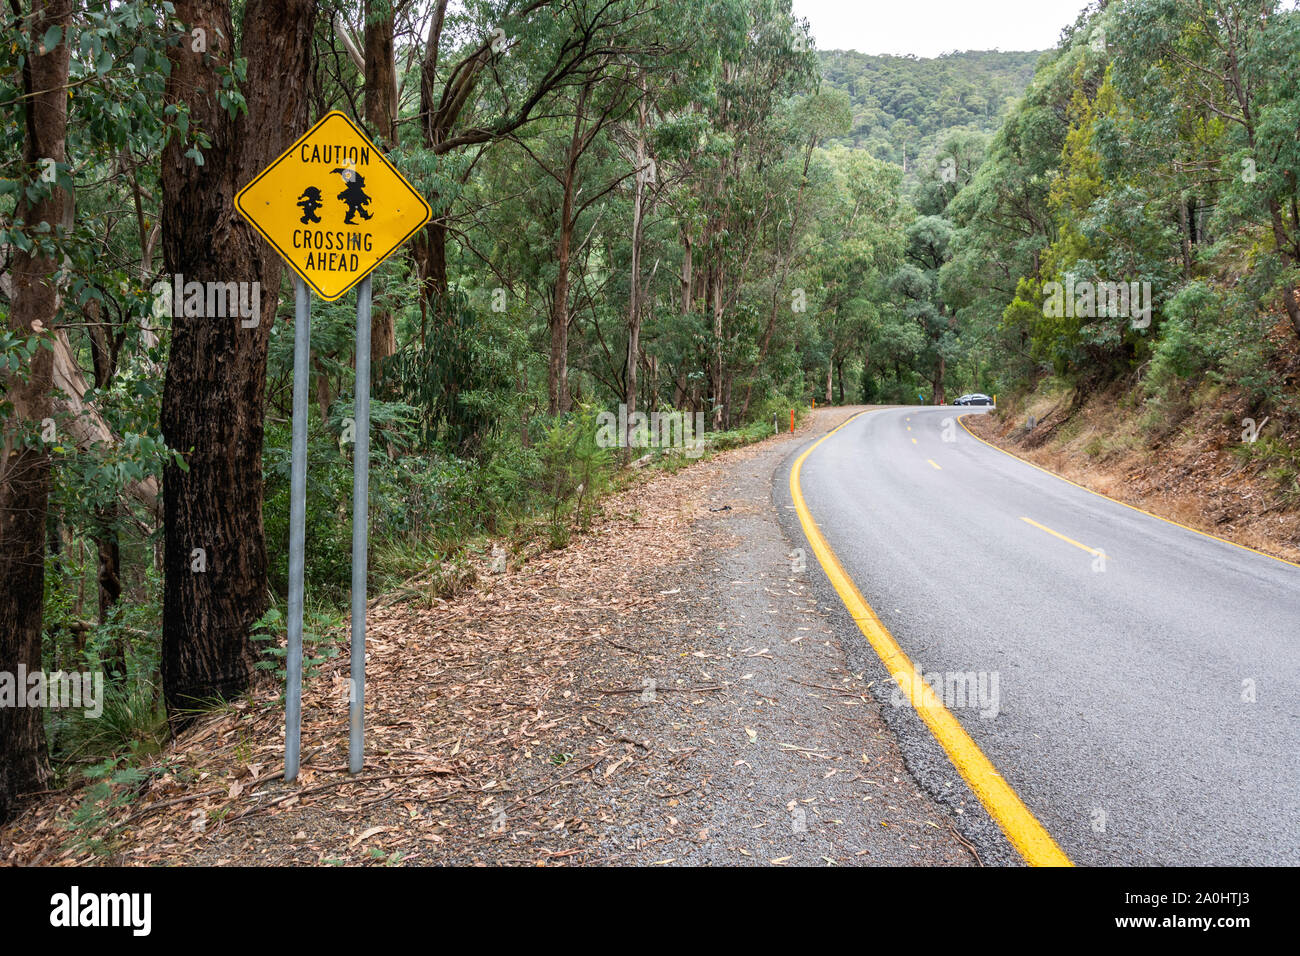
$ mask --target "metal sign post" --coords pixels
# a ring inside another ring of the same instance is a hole
[[[354,401],[355,430],[352,547],[351,671],[349,758],[349,771],[355,774],[361,771],[364,758],[364,738],[365,633],[367,601],[369,428],[371,333],[371,278],[368,273],[358,287]]]
[[[305,501],[310,338],[310,295],[303,280],[295,275],[295,325],[293,406],[292,413],[288,617],[288,644],[286,664],[286,689],[285,780],[291,782],[297,778],[300,758],[300,737],[305,548]]]
[[[285,766],[285,781],[293,781],[299,773],[300,747],[306,462],[310,343],[309,289],[327,302],[337,300],[355,286],[358,290],[356,349],[352,580],[351,686],[349,697],[349,769],[356,774],[363,765],[364,687],[368,523],[371,271],[431,220],[432,208],[355,122],[342,112],[331,110],[235,195],[235,208],[276,250],[295,274],[296,310],[292,445]]]

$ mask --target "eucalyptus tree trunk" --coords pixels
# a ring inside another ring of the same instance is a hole
[[[284,150],[305,127],[315,0],[248,0],[241,29],[248,72],[242,88],[248,112],[233,119],[213,94],[222,88],[218,71],[231,63],[233,26],[229,0],[177,0],[176,16],[184,25],[205,30],[207,51],[197,53],[187,41],[168,51],[171,64],[165,101],[188,109],[191,128],[203,129],[211,141],[202,166],[184,155],[189,146],[181,136],[171,138],[162,155],[163,256],[167,273],[185,275],[185,280],[260,283],[260,315],[250,328],[237,318],[175,317],[160,420],[167,444],[183,455],[189,467],[169,466],[164,473],[164,577],[162,673],[164,694],[174,725],[187,723],[195,703],[242,694],[250,682],[254,655],[249,632],[268,607],[267,564],[262,515],[263,410],[269,333],[276,311],[282,271],[279,256],[234,212],[234,192]]]
[[[556,250],[556,277],[552,290],[552,300],[549,318],[550,348],[548,367],[548,411],[551,416],[566,412],[570,409],[567,362],[569,313],[568,308],[571,249],[573,228],[572,213],[576,173],[573,165],[566,162],[560,218],[560,227]]]
[[[5,376],[4,389],[13,411],[5,425],[0,460],[0,668],[16,678],[20,668],[30,673],[40,671],[46,526],[52,464],[42,438],[24,444],[17,429],[40,435],[53,409],[53,353],[43,346],[34,352],[29,367],[19,376]],[[48,161],[64,165],[70,53],[66,41],[25,61],[22,79],[25,103],[20,109],[25,126],[24,159],[28,170],[47,168]],[[41,707],[0,706],[0,823],[13,816],[23,795],[43,788],[49,772]],[[14,250],[10,271],[13,294],[8,319],[9,330],[23,337],[49,335],[59,306],[55,276],[60,263],[38,251]],[[67,194],[57,186],[35,202],[21,189],[16,218],[28,224],[49,223],[51,227],[63,221]],[[34,3],[29,22],[32,38],[41,38],[53,27],[62,27],[65,36],[73,8],[72,0],[45,0]],[[14,693],[25,694],[27,687],[16,684]]]
[[[639,337],[641,326],[641,256],[643,207],[646,183],[652,166],[647,163],[646,133],[648,109],[645,97],[645,86],[643,77],[640,82],[641,96],[638,106],[638,125],[635,160],[637,172],[635,176],[631,242],[631,254],[625,390],[625,400],[628,416],[628,434],[624,436],[626,454],[630,458],[631,440],[631,417],[637,406],[639,352]]]
[[[557,273],[552,289],[551,311],[549,316],[550,350],[548,365],[548,409],[551,416],[568,412],[571,407],[567,360],[568,354],[569,296],[573,233],[576,226],[574,204],[580,158],[589,141],[583,133],[586,117],[586,106],[591,87],[590,79],[582,88],[576,102],[573,129],[561,174],[562,196],[555,256]]]
[[[366,0],[363,48],[364,108],[367,122],[390,149],[398,144],[398,94],[394,42],[394,23],[391,0],[379,3],[374,0]],[[375,388],[384,388],[385,360],[396,353],[396,332],[393,312],[377,302],[371,313],[371,359]],[[387,9],[386,15],[379,10],[381,6]]]

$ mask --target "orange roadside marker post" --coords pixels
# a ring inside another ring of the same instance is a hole
[[[790,433],[793,434],[794,432],[794,424],[795,414],[792,408],[790,411]]]

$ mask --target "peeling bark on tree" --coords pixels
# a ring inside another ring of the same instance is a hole
[[[113,446],[119,442],[98,410],[84,402],[83,397],[90,386],[73,355],[70,343],[62,330],[58,330],[54,336],[52,377],[56,392],[52,398],[54,407],[60,414],[69,438],[83,452],[101,444]],[[148,510],[151,515],[160,519],[162,511],[158,482],[152,478],[129,482],[123,489],[126,495]]]

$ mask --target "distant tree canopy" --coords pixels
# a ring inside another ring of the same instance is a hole
[[[836,142],[869,150],[875,157],[904,167],[912,173],[919,157],[933,154],[944,137],[956,129],[970,129],[991,133],[997,129],[1012,102],[1026,90],[1042,52],[1013,52],[983,51],[955,52],[927,60],[909,56],[869,55],[851,50],[818,51],[825,86],[848,93],[852,109],[852,126],[848,134]]]

